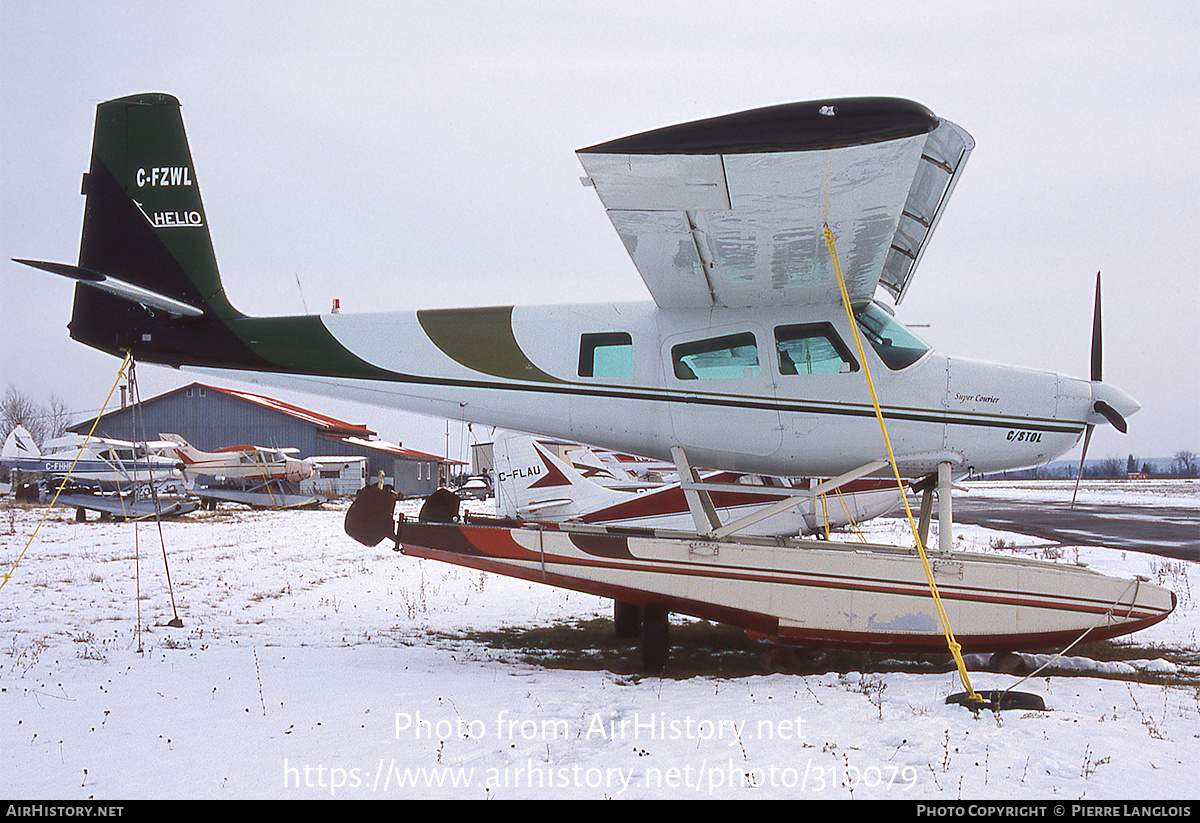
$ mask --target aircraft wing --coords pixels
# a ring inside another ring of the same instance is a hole
[[[912,101],[887,98],[857,98],[781,105],[669,127],[581,149],[577,154],[615,227],[657,304],[663,307],[736,307],[836,302],[841,298],[824,238],[825,224],[832,230],[851,302],[869,301],[881,283],[898,304],[974,144],[967,132]]]

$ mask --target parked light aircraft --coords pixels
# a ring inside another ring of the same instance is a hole
[[[276,448],[247,445],[225,447],[213,452],[205,452],[196,448],[180,435],[171,433],[159,433],[160,440],[170,444],[172,453],[182,462],[184,474],[194,483],[200,476],[243,481],[259,484],[275,480],[298,482],[312,476],[314,471],[312,459],[297,459],[298,449],[290,448]]]
[[[242,504],[257,508],[308,508],[318,506],[325,502],[323,497],[313,494],[296,493],[293,485],[314,475],[316,462],[311,458],[299,459],[297,449],[241,445],[219,449],[215,452],[204,452],[194,447],[178,434],[160,433],[160,437],[180,461],[191,491],[207,508],[214,508],[222,501]]]
[[[608,486],[585,477],[574,465],[567,464],[533,436],[506,432],[493,443],[497,516],[551,523],[571,522],[685,531],[697,527],[679,481],[638,493]],[[902,492],[893,480],[865,478],[837,489],[827,495],[814,492],[819,482],[808,478],[793,480],[728,472],[710,472],[703,477],[719,517],[728,522],[756,511],[764,505],[791,498],[796,504],[750,526],[744,533],[785,537],[812,534],[822,535],[885,514],[899,506]]]
[[[933,577],[942,575],[942,604],[963,648],[1033,646],[1126,633],[1161,620],[1174,608],[1174,595],[1144,582],[1121,581],[1075,568],[952,553],[948,540],[952,476],[1038,465],[1064,454],[1097,424],[1124,427],[1137,402],[1100,378],[1100,324],[1094,323],[1091,379],[962,359],[934,351],[875,297],[881,287],[898,306],[975,143],[964,130],[910,100],[868,98],[792,103],[663,128],[581,149],[576,156],[654,301],[622,304],[444,309],[387,314],[249,317],[230,305],[221,282],[177,99],[145,93],[98,105],[78,264],[19,261],[78,281],[69,329],[72,338],[113,355],[242,377],[260,383],[561,438],[673,462],[699,529],[675,536],[515,525],[404,523],[396,542],[407,552],[642,604],[647,637],[661,637],[667,609],[733,623],[785,641],[943,648],[944,634],[930,606]],[[924,478],[923,523],[936,476],[943,552],[929,571],[910,549],[822,543],[818,551],[775,538],[741,536],[752,523],[719,519],[696,467],[766,475],[831,477],[835,486],[880,471],[892,463],[903,478]]]
[[[9,435],[3,447],[2,462],[5,467],[20,471],[41,473],[54,480],[69,480],[72,485],[106,489],[131,490],[140,484],[159,483],[182,480],[182,465],[176,458],[163,455],[163,449],[172,444],[160,442],[132,442],[101,437],[86,438],[82,435],[72,434],[49,440],[41,450],[25,427],[17,426]]]
[[[98,106],[79,265],[23,261],[79,280],[69,332],[79,341],[120,356],[129,351],[140,361],[238,372],[258,382],[543,434],[666,460],[681,446],[694,466],[785,476],[838,476],[884,456],[862,370],[870,367],[898,462],[905,476],[928,474],[947,462],[957,473],[997,471],[1045,463],[1072,448],[1089,426],[1122,421],[1139,407],[1127,394],[1101,381],[960,359],[932,350],[873,297],[880,286],[899,303],[974,143],[966,132],[909,100],[862,99],[791,104],[672,127],[583,149],[577,155],[655,301],[643,304],[438,309],[410,313],[252,318],[235,310],[222,287],[177,100],[153,93],[111,101]],[[833,236],[859,333],[870,343],[859,357],[823,235],[826,226]]]

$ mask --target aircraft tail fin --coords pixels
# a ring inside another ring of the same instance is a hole
[[[604,487],[588,479],[531,436],[510,433],[498,437],[493,446],[493,453],[496,482],[497,515],[519,519],[559,521],[574,518],[624,499],[628,495]]]
[[[146,343],[150,329],[183,319],[194,321],[228,321],[242,316],[229,302],[222,287],[206,217],[177,99],[165,94],[141,94],[100,103],[97,109],[90,167],[81,186],[86,202],[78,265],[24,260],[17,261],[77,280],[70,332],[74,339],[116,355],[134,347],[134,331],[139,343]]]
[[[159,440],[173,444],[171,450],[185,465],[197,462],[203,457],[202,453],[180,435],[172,433],[159,433]]]
[[[586,478],[591,479],[602,485],[628,484],[636,482],[637,478],[634,474],[615,462],[607,460],[587,446],[571,452],[571,464]]]
[[[6,465],[11,463],[15,466],[18,460],[40,459],[41,453],[32,436],[24,427],[18,425],[9,434],[0,453],[0,457]]]

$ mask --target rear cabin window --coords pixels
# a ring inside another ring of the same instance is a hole
[[[625,332],[607,332],[581,335],[578,375],[582,377],[605,378],[629,378],[633,377],[632,342],[631,335]]]
[[[746,332],[676,345],[671,349],[674,373],[677,378],[683,380],[694,380],[744,378],[759,375],[760,369],[757,345],[753,333]]]
[[[838,374],[858,371],[859,365],[832,326],[826,323],[779,326],[774,330],[780,375]]]

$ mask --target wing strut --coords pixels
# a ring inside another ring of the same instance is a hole
[[[835,492],[846,484],[886,467],[889,460],[878,459],[836,477],[826,480],[810,489],[794,490],[784,499],[762,507],[754,512],[728,524],[722,524],[718,513],[711,499],[711,492],[728,491],[744,493],[748,487],[737,484],[705,482],[691,465],[683,448],[677,446],[672,448],[672,455],[680,476],[680,483],[698,532],[719,540],[727,538],[749,527],[794,507],[803,501]]]
[[[719,539],[729,536],[761,521],[796,506],[802,499],[813,498],[839,488],[847,483],[867,475],[888,465],[888,461],[880,459],[866,464],[849,472],[821,483],[813,488],[802,493],[762,508],[755,512],[727,525],[716,528],[713,536]]]
[[[690,464],[684,449],[679,446],[672,446],[671,453],[678,471],[681,486],[683,490],[697,530],[701,534],[711,535],[722,526],[708,490],[703,488],[699,474]]]

